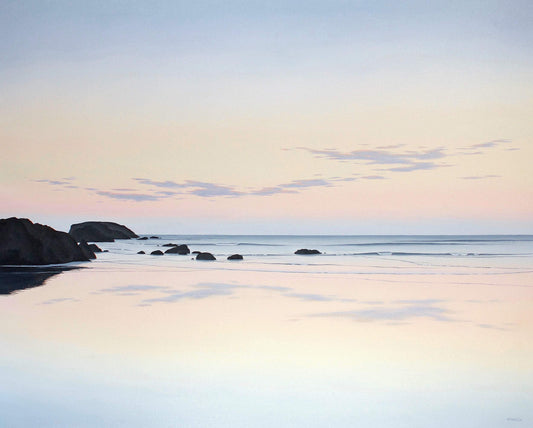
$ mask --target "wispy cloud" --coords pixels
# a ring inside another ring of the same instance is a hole
[[[430,170],[438,168],[447,167],[451,165],[445,165],[441,164],[439,165],[432,162],[413,162],[413,163],[400,167],[396,167],[384,169],[379,169],[383,171],[396,172],[410,172],[420,170]]]
[[[259,188],[239,189],[234,186],[230,186],[216,183],[188,180],[182,182],[168,181],[157,181],[146,178],[134,178],[138,183],[146,186],[160,188],[171,188],[176,190],[171,192],[169,191],[162,192],[158,190],[158,194],[171,195],[183,194],[201,197],[234,197],[257,196],[268,196],[285,193],[296,193],[306,189],[320,187],[331,187],[334,185],[332,180],[321,179],[317,178],[313,179],[300,179],[289,182],[282,183],[274,186]],[[350,176],[349,181],[354,180]]]
[[[234,187],[212,183],[205,182],[191,181],[186,181],[188,187],[192,188],[186,193],[193,195],[204,197],[229,196],[236,197],[245,195],[245,193],[237,190],[236,191]]]
[[[459,155],[481,155],[485,153],[487,149],[491,149],[502,148],[505,150],[519,150],[516,147],[512,148],[507,147],[512,141],[508,139],[496,139],[490,141],[468,145],[460,148],[461,151],[456,154]]]
[[[470,180],[479,180],[493,178],[501,178],[501,175],[496,175],[492,174],[490,175],[471,176],[468,176],[460,177],[461,179]]]
[[[330,188],[347,183],[368,180],[385,180],[395,173],[409,173],[417,171],[425,171],[454,166],[446,160],[450,158],[458,159],[461,155],[482,155],[488,150],[499,148],[503,150],[519,150],[515,147],[508,147],[510,140],[498,139],[462,147],[459,151],[450,151],[444,147],[430,148],[423,146],[415,150],[407,150],[405,144],[392,144],[368,148],[368,144],[360,144],[358,150],[342,151],[332,147],[318,150],[313,148],[299,147],[284,150],[296,150],[303,151],[319,158],[341,162],[352,162],[367,168],[366,174],[360,171],[347,176],[336,176],[325,178],[319,173],[312,174],[312,178],[302,178],[262,187],[250,187],[211,182],[192,180],[175,181],[171,180],[156,180],[144,177],[131,178],[136,185],[112,188],[81,187],[74,183],[75,177],[66,177],[58,179],[42,179],[33,181],[49,185],[58,191],[66,191],[81,188],[100,196],[117,200],[139,202],[152,202],[170,198],[193,196],[201,198],[224,198],[265,197],[284,194],[297,194],[310,189]],[[464,180],[478,180],[501,177],[495,174],[462,176]]]
[[[146,201],[156,201],[161,198],[152,194],[130,193],[103,191],[97,191],[96,194],[110,198],[114,199],[123,200],[135,201],[139,202]]]
[[[423,160],[434,160],[446,157],[443,147],[433,149],[418,151],[414,151],[394,152],[389,149],[384,148],[371,150],[355,150],[348,152],[344,152],[334,149],[329,149],[319,150],[303,147],[297,147],[297,149],[306,151],[318,157],[335,160],[345,160],[362,161],[371,164],[387,165],[398,164],[409,164]],[[399,148],[400,146],[385,146],[388,147],[395,147]]]
[[[426,170],[440,168],[448,165],[436,162],[447,157],[444,146],[432,149],[408,150],[399,151],[394,149],[401,149],[405,145],[399,144],[396,145],[380,146],[372,150],[365,149],[355,150],[346,152],[331,148],[319,150],[306,147],[297,147],[296,149],[308,152],[318,158],[345,162],[350,161],[363,164],[384,166],[401,165],[396,167],[386,168],[379,170],[393,172],[409,172],[417,170]]]
[[[457,151],[451,151],[443,147],[430,148],[426,147],[420,147],[416,150],[407,150],[405,144],[382,145],[368,150],[367,144],[359,144],[359,149],[348,151],[342,151],[335,148],[316,149],[307,147],[296,147],[292,149],[306,152],[317,158],[342,162],[352,162],[373,167],[376,172],[382,171],[392,173],[407,173],[417,171],[432,170],[440,168],[450,167],[456,165],[445,161],[464,155],[483,155],[488,150],[493,150],[498,148],[506,150],[519,150],[515,147],[506,147],[512,140],[504,139],[497,139],[462,147]],[[379,175],[360,176],[359,179],[381,179],[386,178]],[[482,178],[494,177],[487,175]]]
[[[33,181],[40,183],[45,183],[54,186],[67,186],[72,185],[72,180],[68,179],[55,180],[45,179],[41,179]]]
[[[464,150],[474,150],[482,148],[493,148],[498,146],[505,145],[511,143],[511,140],[505,139],[498,139],[494,140],[491,140],[491,141],[474,144],[461,148]]]
[[[369,180],[379,180],[386,179],[386,177],[379,175],[368,175],[370,176],[365,176],[361,177],[361,178]]]

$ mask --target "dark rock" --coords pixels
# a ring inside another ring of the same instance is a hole
[[[64,232],[59,232],[48,226],[33,223],[27,219],[20,219],[12,217],[12,218],[0,220],[0,264],[7,265],[38,265],[66,263],[76,261],[88,261],[89,259],[79,246],[72,236]]]
[[[243,256],[239,254],[234,254],[230,256],[226,259],[229,260],[243,260]]]
[[[196,257],[196,260],[216,260],[216,259],[211,253],[205,252],[200,252],[202,253],[198,253]]]
[[[104,254],[105,253],[109,252],[109,250],[103,250]]]
[[[187,245],[183,244],[182,245],[176,246],[173,247],[165,251],[165,254],[173,254],[186,255],[190,254],[190,251]]]
[[[95,253],[100,252],[102,252],[102,248],[101,250],[96,244],[88,244],[90,249]]]
[[[147,254],[143,251],[139,251],[139,252],[136,253],[138,254]]]
[[[150,236],[150,239],[161,239],[157,236]]]
[[[194,251],[190,254],[199,254],[202,252],[198,251]]]
[[[169,243],[161,245],[163,247],[174,247],[179,245],[177,244],[172,243]]]
[[[321,252],[315,249],[300,249],[296,251],[295,254],[303,255],[307,255],[322,254]]]
[[[150,238],[146,237],[141,237],[136,240],[147,240]]]
[[[82,240],[90,242],[112,242],[116,239],[124,239],[139,238],[136,234],[125,226],[110,222],[101,222],[96,221],[92,222],[86,222],[72,225],[69,232],[72,237],[78,242]]]
[[[82,240],[79,244],[79,246],[83,253],[85,257],[86,257],[89,259],[96,259],[96,256],[93,251],[90,247],[86,241]]]
[[[165,254],[163,252],[159,250],[154,250],[156,251],[151,252],[151,255],[161,255]]]

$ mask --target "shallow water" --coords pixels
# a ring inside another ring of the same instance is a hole
[[[153,426],[170,427],[498,427],[533,426],[533,313],[533,236],[453,237],[359,237],[187,236],[169,235],[145,241],[132,240],[98,244],[110,252],[98,254],[97,261],[73,265],[82,269],[65,270],[38,268],[22,273],[4,269],[0,272],[1,285],[20,289],[0,296],[0,342],[2,346],[0,384],[0,426],[81,427]],[[135,254],[142,249],[149,253],[167,242],[188,244],[191,250],[212,251],[218,261],[202,263],[180,255],[151,256]],[[297,256],[292,253],[299,248],[315,248],[326,253],[318,256]],[[243,253],[245,261],[226,261],[227,255]]]

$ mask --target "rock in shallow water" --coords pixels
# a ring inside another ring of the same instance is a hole
[[[83,241],[79,242],[79,246],[83,253],[85,257],[86,257],[89,259],[96,259],[96,257],[93,251],[89,245],[86,241],[82,240]]]
[[[198,254],[197,253],[196,260],[216,260],[216,258],[210,253],[206,252],[202,252]]]
[[[48,226],[32,223],[29,219],[12,218],[0,220],[0,265],[37,265],[66,263],[76,261],[89,261],[89,254],[95,255],[91,251],[84,253],[72,236],[64,232],[59,232]]]
[[[89,248],[95,253],[100,252],[102,252],[102,248],[101,250],[96,244],[88,244]]]
[[[227,256],[227,260],[243,260],[243,256],[239,254],[234,254],[228,257]]]
[[[322,254],[321,252],[315,249],[300,249],[296,251],[295,254],[302,255],[307,255]]]
[[[163,255],[163,252],[159,250],[157,250],[150,253],[152,255]]]
[[[190,254],[190,251],[187,245],[183,244],[181,245],[177,245],[165,251],[165,254],[173,254],[186,255]]]

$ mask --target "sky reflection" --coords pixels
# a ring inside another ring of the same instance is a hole
[[[403,306],[393,306],[368,309],[312,314],[311,317],[335,317],[348,318],[353,320],[362,322],[375,321],[404,321],[422,317],[429,318],[436,321],[446,321],[444,322],[455,321],[447,315],[451,312],[444,308],[428,304],[420,303],[422,304],[407,304]]]

